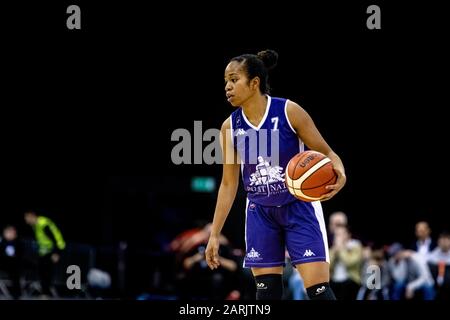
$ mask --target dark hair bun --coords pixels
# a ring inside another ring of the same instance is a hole
[[[265,50],[258,52],[257,56],[261,59],[268,70],[270,70],[274,68],[277,64],[278,58],[278,54],[276,51],[272,50]]]

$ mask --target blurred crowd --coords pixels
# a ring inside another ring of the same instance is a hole
[[[70,258],[65,255],[66,245],[62,232],[52,219],[34,211],[26,211],[24,215],[24,222],[30,229],[33,235],[33,239],[26,239],[20,236],[17,225],[9,224],[3,226],[0,236],[0,299],[60,299],[64,297],[63,289],[67,289],[65,269],[72,264]],[[83,297],[95,298],[98,293],[109,287],[111,282],[109,274],[96,268],[90,268],[85,278],[88,285],[84,286],[82,291]],[[81,284],[81,273],[78,279],[73,279]],[[64,262],[64,266],[60,264],[62,259]]]
[[[450,300],[450,232],[443,230],[434,235],[427,221],[418,221],[415,225],[414,241],[410,243],[374,243],[354,236],[346,214],[342,212],[334,212],[328,218],[328,238],[330,265],[330,284],[338,300]],[[204,258],[204,253],[209,237],[211,224],[206,221],[197,221],[193,227],[183,231],[168,242],[161,252],[146,257],[149,267],[147,271],[152,279],[149,284],[143,283],[138,292],[119,292],[114,298],[128,298],[144,300],[174,299],[193,300],[255,300],[255,283],[250,270],[243,268],[244,250],[235,247],[223,234],[220,240],[220,267],[213,271],[208,268]],[[25,246],[15,225],[4,225],[0,238],[0,299],[44,299],[65,297],[60,288],[65,286],[64,277],[59,289],[55,279],[55,271],[62,259],[66,265],[73,264],[74,257],[66,257],[67,246],[61,231],[51,218],[29,211],[24,214],[24,221],[34,233],[33,246]],[[114,282],[125,289],[127,280],[127,264],[131,257],[127,243],[122,243],[116,253],[117,259],[115,275],[90,265],[89,270],[83,279],[82,295],[77,297],[88,299],[108,298],[108,291]],[[284,284],[284,300],[308,300],[300,275],[291,264],[286,251],[286,266],[283,278]],[[35,276],[30,278],[26,270],[33,269]]]
[[[328,234],[330,261],[330,284],[338,300],[450,300],[450,232],[443,230],[434,239],[428,221],[418,221],[415,226],[415,242],[408,244],[397,242],[386,244],[375,243],[358,239],[352,235],[347,215],[343,212],[334,212],[329,216]],[[210,225],[206,223],[203,227],[195,228],[182,233],[173,240],[169,249],[175,253],[178,267],[177,278],[180,284],[179,297],[183,299],[254,299],[254,284],[250,271],[241,267],[244,253],[240,250],[233,249],[228,240],[222,236],[220,252],[221,256],[221,267],[216,271],[208,270],[203,254],[208,239]],[[286,251],[286,266],[284,274],[285,299],[302,300],[308,299],[300,275],[290,263],[289,256]]]
[[[364,243],[358,239],[353,238],[349,226],[347,216],[342,212],[334,212],[329,219],[331,284],[338,300],[404,300],[408,299],[427,300],[450,300],[450,232],[442,230],[435,240],[428,222],[424,221],[418,221],[415,226],[415,242],[408,244],[403,244],[399,242],[384,244]]]

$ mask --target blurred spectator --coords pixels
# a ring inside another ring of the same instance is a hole
[[[181,298],[189,300],[194,299],[202,299],[223,300],[227,299],[234,300],[241,298],[242,290],[237,290],[238,282],[245,284],[245,279],[240,262],[239,253],[234,250],[225,236],[221,235],[219,252],[220,258],[220,267],[214,271],[210,270],[206,263],[204,253],[209,237],[211,230],[211,223],[206,223],[201,227],[194,228],[181,233],[171,243],[170,247],[176,253],[179,266],[177,277],[179,281],[179,286]],[[243,280],[243,282],[237,280]]]
[[[197,226],[191,229],[185,231],[176,236],[171,242],[169,246],[171,252],[175,253],[178,259],[182,258],[200,244],[207,243],[209,236],[211,228],[211,224],[203,221],[196,221]],[[229,242],[225,236],[221,235],[220,243],[228,246]]]
[[[25,222],[33,228],[38,247],[39,260],[38,265],[42,292],[41,293],[44,297],[53,295],[50,289],[55,266],[59,262],[61,253],[65,248],[66,244],[60,231],[53,221],[47,217],[39,215],[32,211],[24,213]]]
[[[428,300],[433,300],[435,293],[433,288],[434,284],[431,274],[424,257],[420,254],[411,250],[404,250],[403,246],[399,243],[394,243],[389,247],[388,252],[390,257],[388,263],[389,273],[392,279],[391,290],[391,300],[413,299],[412,298]],[[417,292],[421,294],[419,297],[416,297]]]
[[[364,263],[362,270],[362,284],[360,288],[358,293],[357,300],[389,300],[389,287],[390,279],[388,271],[387,261],[385,257],[384,247],[374,247],[369,251],[370,255]],[[380,284],[376,284],[372,281],[375,279],[369,277],[373,275],[373,269],[369,268],[377,267],[380,272],[380,278],[375,280],[380,280]],[[368,288],[370,284],[372,287]]]
[[[355,300],[361,284],[361,268],[363,260],[362,249],[362,245],[359,240],[352,239],[347,226],[337,226],[334,230],[334,239],[332,247],[330,249],[330,264],[331,286],[336,296],[337,300]]]
[[[235,274],[237,272],[238,268],[237,262],[233,259],[231,250],[232,249],[225,245],[221,245],[219,250],[220,258],[220,267],[215,270],[210,270],[206,263],[204,252],[206,248],[206,244],[202,244],[197,247],[192,254],[187,256],[183,261],[183,265],[186,275],[186,283],[185,294],[189,296],[188,299],[202,299],[223,300],[236,288],[234,287],[236,283]]]
[[[450,301],[450,232],[442,232],[438,239],[438,247],[434,249],[431,253],[428,258],[428,264],[433,277],[435,281],[436,295],[436,300],[445,300]]]
[[[91,268],[87,274],[88,288],[89,292],[94,298],[99,299],[105,297],[106,293],[111,287],[111,277],[109,273],[105,271],[95,268]]]
[[[329,220],[328,231],[329,229],[328,236],[328,245],[329,247],[333,246],[335,229],[341,226],[347,226],[348,224],[348,220],[347,216],[344,212],[340,211],[336,211],[330,215]]]
[[[21,287],[20,283],[22,255],[23,250],[21,245],[18,239],[17,229],[11,225],[7,225],[3,230],[3,236],[0,240],[0,269],[6,273],[11,282],[10,294],[14,299],[18,299],[21,295]]]
[[[411,249],[425,257],[437,246],[430,236],[431,234],[431,229],[427,221],[420,221],[416,223],[415,229],[416,241],[413,245]]]

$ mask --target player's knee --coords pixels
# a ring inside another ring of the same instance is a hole
[[[306,288],[307,293],[310,300],[336,300],[336,298],[331,288],[330,287],[328,282],[322,282],[324,283],[317,284],[310,287]]]
[[[283,286],[282,275],[278,274],[266,274],[264,275],[255,276],[256,286],[256,300],[281,300],[283,293]]]

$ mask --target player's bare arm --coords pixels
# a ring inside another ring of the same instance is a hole
[[[237,160],[237,155],[232,143],[230,132],[230,117],[223,124],[221,130],[222,137],[221,144],[223,155],[223,171],[221,184],[219,189],[217,202],[212,226],[211,233],[205,253],[207,264],[212,269],[216,269],[220,264],[218,253],[219,247],[220,246],[219,239],[220,233],[234,201],[239,183],[239,178],[240,166]],[[229,159],[235,159],[231,163],[227,163]],[[231,153],[233,157],[228,156]]]
[[[300,106],[296,103],[292,101],[288,101],[287,108],[287,112],[289,120],[293,128],[302,141],[311,149],[322,153],[331,159],[334,169],[338,176],[337,182],[333,185],[327,186],[331,191],[322,197],[321,201],[329,200],[342,189],[346,182],[345,168],[340,158],[330,147],[320,133],[309,114]]]

